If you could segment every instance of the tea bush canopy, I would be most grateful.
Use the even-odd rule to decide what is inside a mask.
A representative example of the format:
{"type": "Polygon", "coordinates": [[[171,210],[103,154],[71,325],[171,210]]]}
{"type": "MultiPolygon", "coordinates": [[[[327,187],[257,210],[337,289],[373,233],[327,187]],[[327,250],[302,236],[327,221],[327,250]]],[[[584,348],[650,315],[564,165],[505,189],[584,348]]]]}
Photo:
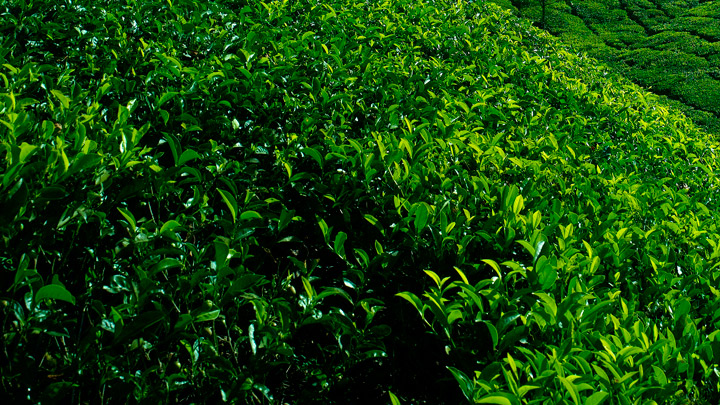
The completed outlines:
{"type": "Polygon", "coordinates": [[[0,225],[1,323],[0,378],[7,401],[50,403],[160,402],[207,403],[430,403],[543,404],[718,403],[719,314],[718,141],[661,100],[493,3],[438,0],[358,1],[116,1],[104,3],[68,0],[7,2],[0,6],[0,225]]]}

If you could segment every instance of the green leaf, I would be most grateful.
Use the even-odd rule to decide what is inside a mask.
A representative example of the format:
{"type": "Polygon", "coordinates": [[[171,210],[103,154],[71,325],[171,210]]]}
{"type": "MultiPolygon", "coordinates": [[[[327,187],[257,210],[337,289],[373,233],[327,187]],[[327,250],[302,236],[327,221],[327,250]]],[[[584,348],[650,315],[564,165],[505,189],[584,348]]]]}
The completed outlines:
{"type": "Polygon", "coordinates": [[[234,297],[245,292],[248,289],[252,287],[257,284],[263,280],[263,276],[255,274],[243,274],[240,278],[233,280],[231,286],[226,292],[222,300],[221,305],[225,305],[234,297]]]}
{"type": "Polygon", "coordinates": [[[309,156],[315,160],[322,169],[323,167],[323,163],[324,163],[322,155],[315,149],[310,147],[306,147],[301,150],[301,152],[306,155],[309,156]]]}
{"type": "MultiPolygon", "coordinates": [[[[621,361],[625,359],[625,357],[631,357],[636,354],[645,352],[644,351],[644,350],[638,347],[630,346],[626,346],[617,353],[617,357],[618,361],[621,361]]],[[[625,329],[620,328],[623,330],[625,329]]]]}
{"type": "Polygon", "coordinates": [[[229,252],[229,248],[228,244],[220,239],[216,239],[214,242],[215,252],[215,265],[218,270],[222,268],[227,264],[229,252]]]}
{"type": "Polygon", "coordinates": [[[456,368],[447,366],[447,369],[451,372],[458,383],[464,395],[468,400],[472,401],[474,396],[474,382],[464,373],[460,370],[456,368]]]}
{"type": "Polygon", "coordinates": [[[96,166],[102,161],[102,156],[94,153],[92,154],[79,153],[73,160],[72,164],[69,168],[66,174],[68,176],[96,166]]]}
{"type": "Polygon", "coordinates": [[[427,205],[425,203],[421,203],[416,206],[415,213],[414,226],[417,233],[420,233],[427,223],[429,214],[427,205]]]}
{"type": "Polygon", "coordinates": [[[131,227],[131,231],[134,232],[136,228],[137,227],[135,218],[133,214],[128,210],[127,209],[122,207],[118,207],[117,209],[123,216],[131,227]]]}
{"type": "Polygon", "coordinates": [[[262,219],[262,215],[255,211],[249,210],[251,211],[245,211],[240,215],[240,219],[246,221],[246,220],[257,219],[262,219]]]}
{"type": "Polygon", "coordinates": [[[241,67],[237,69],[247,78],[245,79],[251,80],[252,78],[252,74],[246,69],[241,67]]]}
{"type": "Polygon", "coordinates": [[[545,256],[540,256],[535,266],[535,270],[538,276],[538,280],[543,290],[550,290],[559,276],[555,268],[548,260],[545,256]]]}
{"type": "Polygon", "coordinates": [[[543,249],[546,244],[546,242],[542,240],[539,240],[534,250],[533,260],[533,264],[534,266],[537,262],[543,250],[543,249]]]}
{"type": "Polygon", "coordinates": [[[69,106],[70,99],[63,94],[63,93],[58,90],[51,90],[51,92],[61,103],[64,108],[68,110],[69,106]]]}
{"type": "Polygon", "coordinates": [[[525,396],[529,391],[541,388],[540,386],[530,385],[525,385],[518,388],[518,393],[521,398],[525,396]]]}
{"type": "Polygon", "coordinates": [[[317,300],[321,300],[328,296],[337,295],[342,297],[352,304],[353,302],[352,298],[348,293],[341,289],[336,287],[325,287],[322,292],[317,295],[317,300]]]}
{"type": "Polygon", "coordinates": [[[481,261],[487,264],[495,271],[498,276],[498,278],[502,279],[502,274],[499,265],[494,260],[488,259],[484,259],[481,261]]]}
{"type": "Polygon", "coordinates": [[[554,317],[558,316],[557,315],[557,306],[555,301],[552,297],[545,293],[534,293],[534,295],[538,296],[542,301],[544,305],[545,308],[550,310],[550,314],[554,317]]]}
{"type": "Polygon", "coordinates": [[[177,166],[185,165],[184,164],[195,159],[201,158],[201,155],[196,152],[192,150],[188,149],[183,152],[178,159],[177,166]]]}
{"type": "Polygon", "coordinates": [[[10,197],[10,201],[4,205],[0,211],[0,224],[4,221],[11,222],[23,208],[26,207],[28,201],[29,191],[26,183],[25,183],[21,177],[6,195],[10,197]]]}
{"type": "Polygon", "coordinates": [[[609,395],[607,392],[601,391],[599,391],[594,393],[589,397],[585,400],[585,405],[599,405],[605,402],[605,401],[609,395]]]}
{"type": "Polygon", "coordinates": [[[36,270],[29,270],[27,269],[29,262],[29,260],[25,254],[23,254],[20,262],[16,271],[14,282],[11,288],[21,285],[25,285],[26,280],[31,283],[31,279],[38,274],[36,270]]]}
{"type": "Polygon", "coordinates": [[[35,295],[33,303],[36,305],[41,301],[47,299],[52,299],[65,301],[75,305],[75,297],[64,287],[60,285],[56,284],[51,284],[43,287],[39,289],[35,295]]]}
{"type": "Polygon", "coordinates": [[[330,232],[330,230],[327,224],[324,220],[324,219],[318,217],[318,224],[320,228],[323,235],[324,240],[326,244],[329,244],[330,232]]]}
{"type": "Polygon", "coordinates": [[[64,198],[68,196],[68,192],[65,188],[56,186],[49,186],[43,188],[39,190],[39,199],[46,200],[59,200],[64,198]]]}
{"type": "Polygon", "coordinates": [[[11,65],[6,63],[2,65],[2,66],[6,68],[11,72],[14,74],[17,74],[19,70],[11,65]]]}
{"type": "Polygon", "coordinates": [[[391,405],[402,405],[402,404],[398,398],[390,391],[388,391],[390,397],[391,403],[391,405]]]}
{"type": "Polygon", "coordinates": [[[171,232],[176,228],[180,227],[181,226],[179,222],[174,220],[170,220],[170,221],[165,222],[161,228],[158,234],[161,235],[165,234],[167,232],[171,232]]]}
{"type": "Polygon", "coordinates": [[[345,248],[344,244],[348,237],[346,233],[344,232],[338,232],[335,239],[334,244],[334,249],[337,254],[342,258],[345,259],[346,257],[345,252],[345,248]]]}
{"type": "Polygon", "coordinates": [[[579,394],[577,389],[575,385],[570,381],[566,378],[561,376],[556,377],[559,379],[569,393],[573,401],[576,405],[579,405],[579,394]]]}
{"type": "Polygon", "coordinates": [[[674,318],[676,322],[682,319],[686,315],[690,312],[691,308],[690,302],[686,299],[679,299],[675,305],[675,309],[674,318]]]}
{"type": "Polygon", "coordinates": [[[195,316],[194,321],[199,322],[209,321],[214,320],[219,316],[220,312],[219,308],[218,310],[214,310],[201,313],[199,315],[195,316]]]}
{"type": "Polygon", "coordinates": [[[183,331],[192,323],[193,319],[192,315],[187,313],[185,314],[181,314],[178,319],[178,320],[173,327],[174,331],[178,332],[183,331]]]}
{"type": "Polygon", "coordinates": [[[174,135],[170,134],[165,134],[164,139],[168,144],[172,155],[175,166],[177,166],[182,149],[179,141],[174,135]]]}
{"type": "Polygon", "coordinates": [[[498,332],[495,326],[489,321],[483,321],[487,328],[491,337],[493,346],[493,350],[495,350],[496,349],[499,342],[499,337],[498,332]]]}
{"type": "Polygon", "coordinates": [[[515,241],[519,244],[521,244],[528,252],[530,256],[534,256],[536,251],[534,247],[528,242],[524,240],[519,240],[515,241]]]}
{"type": "Polygon", "coordinates": [[[233,221],[236,222],[238,209],[237,206],[237,202],[234,196],[229,192],[222,189],[217,189],[226,205],[230,211],[233,221]]]}
{"type": "Polygon", "coordinates": [[[581,321],[582,323],[586,322],[590,322],[594,321],[595,317],[599,315],[606,307],[614,303],[614,300],[605,300],[595,304],[582,313],[581,321]]]}
{"type": "Polygon", "coordinates": [[[513,208],[512,206],[513,212],[517,215],[519,215],[522,210],[523,208],[524,210],[524,199],[522,195],[518,195],[515,199],[513,203],[513,208]]]}
{"type": "Polygon", "coordinates": [[[375,226],[379,222],[378,219],[373,216],[369,214],[364,214],[364,216],[363,216],[371,225],[375,226]]]}
{"type": "Polygon", "coordinates": [[[182,262],[176,259],[172,258],[165,258],[161,260],[156,264],[152,268],[151,273],[155,274],[159,272],[165,271],[172,268],[182,267],[182,262]]]}
{"type": "Polygon", "coordinates": [[[668,381],[666,376],[664,372],[661,368],[654,365],[651,367],[653,368],[654,376],[657,382],[663,387],[668,384],[668,381]]]}
{"type": "Polygon", "coordinates": [[[312,300],[315,295],[315,292],[308,278],[307,278],[303,276],[302,279],[303,286],[308,297],[312,300]]]}
{"type": "Polygon", "coordinates": [[[0,123],[6,126],[11,132],[15,132],[15,125],[12,124],[6,121],[0,120],[0,123]]]}
{"type": "Polygon", "coordinates": [[[169,112],[163,109],[160,109],[159,112],[164,124],[167,125],[168,122],[170,117],[169,112]]]}
{"type": "Polygon", "coordinates": [[[441,288],[444,283],[444,282],[437,273],[434,272],[430,270],[424,270],[425,273],[433,279],[436,285],[436,286],[441,288]]]}
{"type": "Polygon", "coordinates": [[[480,399],[476,399],[475,403],[489,404],[500,405],[520,405],[520,401],[514,395],[507,393],[500,392],[496,392],[492,394],[484,397],[480,399]]]}
{"type": "Polygon", "coordinates": [[[424,317],[424,307],[419,297],[411,292],[401,292],[396,294],[396,296],[403,298],[412,304],[420,314],[424,317]]]}
{"type": "Polygon", "coordinates": [[[385,235],[385,231],[382,224],[377,218],[370,214],[364,214],[363,216],[365,220],[369,222],[372,225],[383,235],[385,235]]]}
{"type": "Polygon", "coordinates": [[[19,161],[20,163],[24,163],[27,159],[28,157],[32,156],[37,149],[39,147],[32,145],[31,145],[25,142],[23,142],[20,146],[19,161]]]}
{"type": "Polygon", "coordinates": [[[178,94],[180,93],[176,92],[166,92],[160,97],[155,101],[155,108],[159,108],[168,101],[174,97],[178,94]]]}

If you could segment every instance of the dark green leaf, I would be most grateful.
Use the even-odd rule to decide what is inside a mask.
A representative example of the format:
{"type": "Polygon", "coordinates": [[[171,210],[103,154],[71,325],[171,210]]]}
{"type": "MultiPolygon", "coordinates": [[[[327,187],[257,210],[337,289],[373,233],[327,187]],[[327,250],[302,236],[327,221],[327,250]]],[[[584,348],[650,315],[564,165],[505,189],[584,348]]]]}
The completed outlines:
{"type": "Polygon", "coordinates": [[[64,287],[60,285],[55,284],[51,284],[43,287],[38,290],[35,295],[34,302],[37,305],[42,301],[46,299],[51,299],[65,301],[75,305],[75,297],[64,287]]]}

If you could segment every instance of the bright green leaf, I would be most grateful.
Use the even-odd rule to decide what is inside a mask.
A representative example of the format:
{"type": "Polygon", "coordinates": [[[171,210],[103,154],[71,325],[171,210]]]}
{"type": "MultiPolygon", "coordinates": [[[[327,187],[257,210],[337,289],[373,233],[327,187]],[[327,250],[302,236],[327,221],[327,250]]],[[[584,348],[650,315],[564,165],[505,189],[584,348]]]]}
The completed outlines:
{"type": "Polygon", "coordinates": [[[199,322],[209,321],[214,320],[219,316],[220,312],[219,308],[218,310],[214,310],[206,312],[201,313],[196,316],[195,315],[194,321],[199,322]]]}
{"type": "Polygon", "coordinates": [[[179,222],[174,220],[171,220],[164,223],[159,232],[159,235],[162,235],[166,233],[166,232],[170,232],[174,230],[175,228],[180,227],[180,223],[179,222]]]}
{"type": "Polygon", "coordinates": [[[402,405],[402,404],[395,394],[394,394],[390,391],[388,391],[390,397],[391,403],[391,405],[402,405]]]}
{"type": "Polygon", "coordinates": [[[51,90],[51,92],[61,103],[64,108],[68,110],[69,106],[70,99],[63,94],[63,93],[58,90],[51,90]]]}
{"type": "Polygon", "coordinates": [[[255,211],[244,211],[240,216],[241,221],[242,220],[261,219],[262,219],[262,215],[255,211]]]}
{"type": "Polygon", "coordinates": [[[605,401],[609,395],[607,392],[601,391],[599,391],[594,393],[585,400],[585,405],[600,405],[605,402],[605,401]]]}
{"type": "Polygon", "coordinates": [[[500,392],[496,392],[492,394],[479,399],[475,399],[475,403],[489,404],[500,405],[519,405],[520,401],[514,395],[500,392]]]}
{"type": "Polygon", "coordinates": [[[233,221],[236,222],[238,209],[237,206],[237,202],[234,196],[229,192],[221,189],[217,189],[226,205],[230,211],[233,221]]]}

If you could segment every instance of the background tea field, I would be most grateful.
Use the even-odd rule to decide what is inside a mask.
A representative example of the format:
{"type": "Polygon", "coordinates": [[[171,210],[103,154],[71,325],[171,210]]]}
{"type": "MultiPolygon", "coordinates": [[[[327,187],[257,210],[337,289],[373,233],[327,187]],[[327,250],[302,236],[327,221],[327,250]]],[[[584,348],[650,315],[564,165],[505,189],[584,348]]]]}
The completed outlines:
{"type": "MultiPolygon", "coordinates": [[[[720,132],[720,3],[716,1],[678,0],[605,0],[575,1],[547,0],[544,27],[564,42],[597,58],[627,78],[657,94],[669,97],[672,107],[683,111],[697,123],[714,133],[720,132]]],[[[516,9],[521,16],[532,19],[542,26],[542,2],[534,0],[500,3],[516,9]]]]}

